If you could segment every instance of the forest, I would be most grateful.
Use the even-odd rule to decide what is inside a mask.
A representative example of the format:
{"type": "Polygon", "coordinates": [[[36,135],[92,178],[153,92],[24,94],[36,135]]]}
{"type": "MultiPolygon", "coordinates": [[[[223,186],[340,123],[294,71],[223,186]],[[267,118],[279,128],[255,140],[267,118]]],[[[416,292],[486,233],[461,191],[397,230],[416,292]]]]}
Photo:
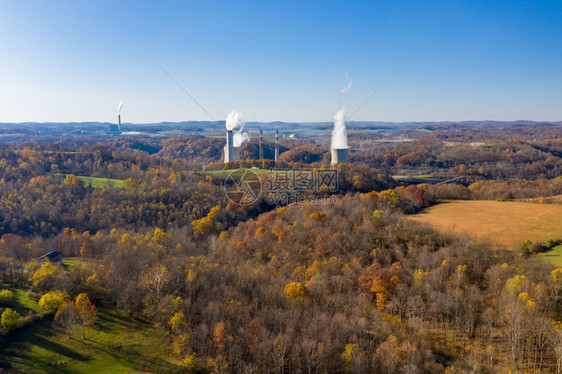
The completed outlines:
{"type": "MultiPolygon", "coordinates": [[[[518,248],[506,248],[465,235],[442,232],[406,218],[443,200],[515,200],[562,195],[562,144],[559,128],[514,128],[493,132],[488,128],[457,128],[453,125],[404,143],[380,143],[364,140],[372,135],[351,135],[351,163],[338,165],[339,190],[334,204],[297,203],[278,207],[262,199],[248,206],[232,203],[223,191],[224,176],[232,169],[257,167],[262,169],[325,168],[330,156],[321,142],[313,139],[286,139],[279,161],[257,160],[258,147],[252,142],[242,148],[242,161],[221,164],[223,140],[202,135],[167,137],[101,138],[77,136],[53,142],[51,138],[0,143],[0,307],[2,314],[0,368],[25,371],[25,365],[5,358],[11,336],[44,320],[51,322],[53,333],[69,336],[70,341],[86,341],[98,327],[96,310],[114,310],[154,326],[164,337],[174,366],[160,372],[227,373],[317,373],[562,372],[562,270],[538,254],[561,243],[562,237],[543,243],[522,243],[518,248]],[[13,308],[20,289],[43,310],[36,315],[22,316],[13,308]],[[63,265],[37,259],[53,250],[62,253],[63,265]],[[463,183],[431,183],[432,178],[443,180],[463,176],[463,183]],[[95,187],[87,176],[109,180],[106,185],[95,187]]],[[[265,157],[273,153],[268,143],[265,157]]]]}

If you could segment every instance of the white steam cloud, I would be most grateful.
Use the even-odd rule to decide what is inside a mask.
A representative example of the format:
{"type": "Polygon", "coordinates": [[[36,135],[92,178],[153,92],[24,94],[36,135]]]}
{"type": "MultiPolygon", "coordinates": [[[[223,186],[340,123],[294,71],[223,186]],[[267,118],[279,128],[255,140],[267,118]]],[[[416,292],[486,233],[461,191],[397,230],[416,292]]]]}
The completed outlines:
{"type": "Polygon", "coordinates": [[[244,129],[244,124],[241,113],[233,111],[227,116],[226,123],[226,130],[231,131],[238,129],[237,131],[233,133],[233,147],[240,147],[245,141],[250,141],[250,137],[248,133],[244,129]]]}
{"type": "Polygon", "coordinates": [[[345,78],[348,79],[348,84],[344,88],[340,90],[340,104],[342,102],[346,92],[350,89],[352,85],[352,81],[348,73],[346,73],[345,78]]]}
{"type": "Polygon", "coordinates": [[[352,84],[352,80],[349,78],[349,74],[346,74],[346,79],[348,79],[348,84],[339,92],[340,96],[340,108],[333,117],[334,121],[334,127],[332,133],[331,149],[348,149],[347,135],[345,123],[345,109],[343,104],[343,100],[347,91],[351,88],[352,84]]]}
{"type": "Polygon", "coordinates": [[[241,127],[239,131],[234,132],[233,137],[233,146],[236,147],[240,147],[244,142],[249,141],[250,141],[250,137],[248,133],[244,131],[244,127],[241,127]]]}
{"type": "Polygon", "coordinates": [[[227,116],[226,121],[226,128],[229,132],[237,128],[242,125],[243,127],[242,117],[241,113],[240,113],[236,111],[233,111],[227,116]]]}
{"type": "Polygon", "coordinates": [[[119,115],[123,106],[123,103],[122,100],[118,106],[118,115],[119,115]]]}

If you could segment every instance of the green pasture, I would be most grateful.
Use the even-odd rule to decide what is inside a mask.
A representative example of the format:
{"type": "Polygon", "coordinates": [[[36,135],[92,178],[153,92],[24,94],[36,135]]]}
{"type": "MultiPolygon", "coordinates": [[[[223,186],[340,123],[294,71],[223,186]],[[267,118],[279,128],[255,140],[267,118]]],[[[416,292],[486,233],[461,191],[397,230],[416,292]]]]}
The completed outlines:
{"type": "Polygon", "coordinates": [[[121,189],[125,187],[124,184],[124,180],[96,177],[78,176],[83,182],[86,186],[90,186],[93,188],[107,189],[112,187],[121,189]]]}
{"type": "Polygon", "coordinates": [[[52,316],[48,315],[26,326],[0,337],[0,365],[8,370],[6,372],[23,373],[134,373],[140,372],[153,373],[174,373],[182,371],[178,363],[171,358],[171,345],[159,330],[147,322],[130,317],[124,312],[102,308],[97,310],[99,318],[93,328],[86,328],[86,339],[82,339],[81,328],[76,329],[74,336],[70,337],[52,328],[52,316]]]}

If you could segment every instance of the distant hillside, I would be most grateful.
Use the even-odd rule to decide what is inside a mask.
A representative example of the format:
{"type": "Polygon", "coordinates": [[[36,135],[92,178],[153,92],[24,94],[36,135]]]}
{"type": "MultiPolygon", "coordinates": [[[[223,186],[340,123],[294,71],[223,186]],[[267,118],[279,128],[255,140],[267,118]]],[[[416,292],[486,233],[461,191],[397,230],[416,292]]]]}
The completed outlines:
{"type": "MultiPolygon", "coordinates": [[[[546,125],[562,125],[562,121],[551,122],[547,121],[530,121],[526,120],[506,121],[473,120],[471,121],[444,121],[422,122],[395,122],[373,121],[351,121],[347,122],[347,126],[354,126],[363,128],[376,127],[392,127],[411,126],[415,127],[460,125],[471,126],[500,126],[523,125],[533,125],[537,124],[546,125]]],[[[75,129],[86,128],[105,128],[112,123],[106,122],[33,122],[12,123],[0,122],[0,129],[17,128],[51,129],[62,128],[71,128],[75,129]]],[[[179,122],[137,123],[123,123],[124,127],[131,126],[136,128],[143,127],[160,127],[191,128],[220,129],[224,128],[225,121],[183,121],[179,122]]],[[[282,128],[287,129],[303,127],[310,127],[314,128],[332,126],[333,122],[289,122],[275,121],[273,122],[249,122],[245,123],[245,127],[250,128],[282,128]]]]}

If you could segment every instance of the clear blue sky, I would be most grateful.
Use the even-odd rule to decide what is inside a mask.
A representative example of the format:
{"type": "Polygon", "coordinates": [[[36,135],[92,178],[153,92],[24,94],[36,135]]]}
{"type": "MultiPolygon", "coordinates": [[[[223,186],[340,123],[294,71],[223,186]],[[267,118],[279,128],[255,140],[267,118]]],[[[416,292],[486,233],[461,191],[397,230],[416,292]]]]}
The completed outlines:
{"type": "Polygon", "coordinates": [[[562,1],[202,1],[42,1],[0,0],[0,122],[47,121],[114,121],[120,99],[125,103],[122,113],[124,122],[208,120],[208,116],[150,59],[149,52],[217,119],[224,119],[232,109],[242,112],[246,121],[330,121],[338,108],[338,90],[346,85],[345,74],[349,73],[354,82],[345,99],[347,114],[352,113],[409,55],[414,57],[352,120],[392,121],[473,120],[562,120],[562,1]]]}

